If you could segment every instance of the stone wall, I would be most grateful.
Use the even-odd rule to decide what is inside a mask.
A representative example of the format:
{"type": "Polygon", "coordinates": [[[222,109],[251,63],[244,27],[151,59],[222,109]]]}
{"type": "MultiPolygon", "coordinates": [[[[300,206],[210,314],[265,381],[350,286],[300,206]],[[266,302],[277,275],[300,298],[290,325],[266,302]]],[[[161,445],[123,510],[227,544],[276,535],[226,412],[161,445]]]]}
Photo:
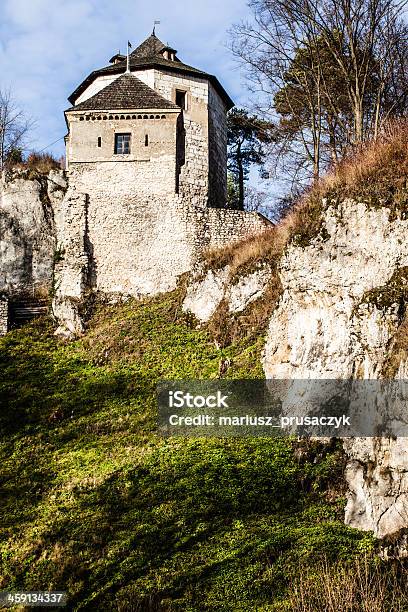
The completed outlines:
{"type": "Polygon", "coordinates": [[[227,110],[225,104],[211,84],[209,86],[209,100],[208,98],[209,110],[209,175],[210,179],[209,186],[209,205],[221,207],[225,205],[227,200],[227,120],[226,116],[227,110]]]}
{"type": "Polygon", "coordinates": [[[8,298],[0,296],[0,337],[6,334],[8,330],[9,314],[8,298]]]}
{"type": "Polygon", "coordinates": [[[209,144],[208,121],[208,81],[203,78],[176,75],[170,72],[155,70],[155,89],[167,99],[175,102],[177,90],[186,91],[186,108],[181,115],[181,124],[178,132],[183,131],[184,147],[184,162],[179,169],[179,176],[180,194],[195,205],[204,207],[208,205],[209,182],[209,144]]]}
{"type": "MultiPolygon", "coordinates": [[[[224,246],[229,243],[243,239],[251,235],[259,233],[271,226],[271,222],[259,213],[228,209],[208,208],[208,226],[207,230],[209,238],[207,247],[214,248],[224,246]]],[[[197,235],[201,236],[202,232],[197,235]]],[[[206,237],[204,234],[204,241],[206,237]]]]}
{"type": "Polygon", "coordinates": [[[77,165],[70,173],[70,183],[88,197],[87,220],[88,237],[93,269],[92,287],[108,293],[147,294],[170,290],[175,286],[177,276],[190,268],[192,260],[192,243],[184,201],[174,193],[174,167],[170,160],[161,158],[152,176],[145,176],[145,183],[141,180],[139,164],[103,164],[103,171],[98,164],[77,165]],[[151,194],[156,187],[157,194],[151,194]]]}
{"type": "MultiPolygon", "coordinates": [[[[90,259],[89,287],[108,293],[137,294],[154,294],[175,288],[179,275],[190,270],[206,248],[221,246],[265,229],[270,223],[260,215],[241,211],[210,208],[205,206],[199,194],[195,198],[184,193],[176,194],[174,188],[173,159],[159,159],[143,166],[144,175],[137,163],[72,164],[69,176],[70,185],[87,198],[86,219],[87,247],[90,259]]],[[[71,236],[73,230],[69,229],[65,232],[71,236]]]]}

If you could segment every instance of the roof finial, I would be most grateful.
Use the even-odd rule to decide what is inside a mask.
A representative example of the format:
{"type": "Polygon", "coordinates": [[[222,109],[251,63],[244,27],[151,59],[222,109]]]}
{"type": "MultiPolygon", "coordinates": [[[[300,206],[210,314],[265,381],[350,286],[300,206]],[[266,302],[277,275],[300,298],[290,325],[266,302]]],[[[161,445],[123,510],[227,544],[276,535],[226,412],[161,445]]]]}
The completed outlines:
{"type": "Polygon", "coordinates": [[[155,33],[155,29],[156,25],[158,25],[162,22],[159,20],[155,20],[154,23],[152,34],[153,36],[157,35],[155,33]]]}
{"type": "Polygon", "coordinates": [[[127,60],[126,73],[129,74],[130,72],[130,60],[129,51],[132,47],[132,45],[129,40],[127,46],[127,60]]]}

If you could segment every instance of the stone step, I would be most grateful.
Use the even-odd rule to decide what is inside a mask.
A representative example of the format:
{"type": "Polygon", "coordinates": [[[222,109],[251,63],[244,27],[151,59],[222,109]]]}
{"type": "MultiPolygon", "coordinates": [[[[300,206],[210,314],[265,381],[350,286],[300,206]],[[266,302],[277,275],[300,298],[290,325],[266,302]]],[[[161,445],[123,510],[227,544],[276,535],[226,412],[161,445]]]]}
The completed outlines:
{"type": "Polygon", "coordinates": [[[9,305],[9,327],[12,328],[18,327],[31,320],[36,317],[47,314],[49,307],[48,302],[41,300],[36,301],[31,299],[26,301],[10,302],[9,305]]]}

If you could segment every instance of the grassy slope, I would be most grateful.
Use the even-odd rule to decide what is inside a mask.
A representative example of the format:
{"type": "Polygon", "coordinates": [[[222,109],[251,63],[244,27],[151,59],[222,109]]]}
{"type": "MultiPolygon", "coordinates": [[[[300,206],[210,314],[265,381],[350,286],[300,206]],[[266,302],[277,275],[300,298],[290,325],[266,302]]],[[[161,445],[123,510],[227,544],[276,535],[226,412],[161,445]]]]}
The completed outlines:
{"type": "Polygon", "coordinates": [[[259,356],[263,338],[244,340],[225,349],[217,349],[205,330],[196,330],[178,309],[176,294],[142,304],[134,302],[97,311],[85,338],[65,345],[54,340],[49,322],[40,321],[0,339],[1,397],[0,425],[3,432],[0,448],[0,588],[13,587],[29,589],[60,588],[70,591],[70,609],[215,611],[290,610],[286,591],[293,577],[324,555],[332,559],[347,558],[372,548],[370,537],[342,525],[343,499],[333,492],[333,484],[341,470],[341,452],[312,446],[307,453],[296,453],[290,440],[242,440],[160,439],[155,433],[155,384],[160,378],[217,377],[220,357],[233,359],[228,377],[262,377],[259,356]]]}

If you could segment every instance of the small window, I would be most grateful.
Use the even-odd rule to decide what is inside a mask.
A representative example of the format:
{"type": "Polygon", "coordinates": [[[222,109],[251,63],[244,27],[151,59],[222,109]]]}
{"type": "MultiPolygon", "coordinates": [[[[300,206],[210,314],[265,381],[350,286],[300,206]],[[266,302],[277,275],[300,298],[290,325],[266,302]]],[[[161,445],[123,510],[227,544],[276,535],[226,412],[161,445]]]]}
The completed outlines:
{"type": "Polygon", "coordinates": [[[145,146],[147,147],[149,144],[149,138],[147,134],[145,136],[145,146]]]}
{"type": "Polygon", "coordinates": [[[130,144],[131,134],[129,133],[118,134],[120,133],[116,134],[115,135],[115,148],[114,150],[115,154],[130,154],[130,144]]]}
{"type": "Polygon", "coordinates": [[[186,108],[186,92],[184,91],[176,90],[176,105],[178,105],[181,109],[185,110],[186,108]]]}
{"type": "Polygon", "coordinates": [[[100,148],[102,144],[102,140],[101,137],[98,137],[98,147],[100,148]]]}

